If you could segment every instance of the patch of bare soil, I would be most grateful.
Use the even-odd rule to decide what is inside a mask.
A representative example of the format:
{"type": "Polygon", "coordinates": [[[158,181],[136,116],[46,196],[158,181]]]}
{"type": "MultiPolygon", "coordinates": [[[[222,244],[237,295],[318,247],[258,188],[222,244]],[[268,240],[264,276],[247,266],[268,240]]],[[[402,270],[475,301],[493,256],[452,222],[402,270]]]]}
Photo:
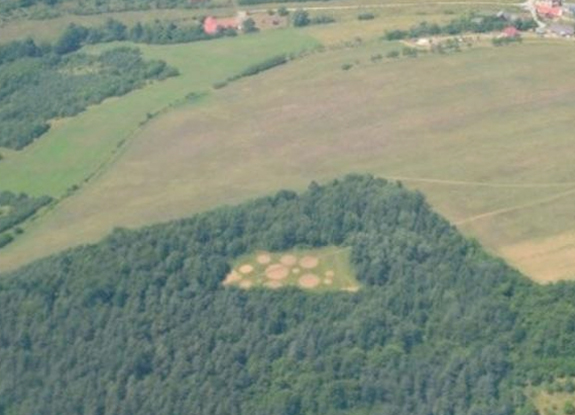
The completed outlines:
{"type": "Polygon", "coordinates": [[[252,265],[249,264],[245,264],[239,267],[239,269],[240,273],[245,274],[249,274],[249,273],[253,272],[254,269],[252,265]]]}
{"type": "Polygon", "coordinates": [[[309,289],[317,287],[320,283],[320,280],[316,275],[312,274],[306,274],[299,278],[298,283],[301,287],[309,289]]]}
{"type": "Polygon", "coordinates": [[[280,258],[280,262],[284,265],[289,266],[294,266],[297,262],[297,257],[293,255],[284,255],[280,258]]]}
{"type": "Polygon", "coordinates": [[[239,282],[242,278],[241,274],[240,276],[235,270],[228,274],[223,282],[224,285],[230,285],[239,282]]]}
{"type": "Polygon", "coordinates": [[[268,266],[265,271],[266,277],[272,280],[281,280],[285,279],[288,275],[289,273],[289,269],[283,265],[281,264],[273,264],[269,266],[268,266]]]}
{"type": "Polygon", "coordinates": [[[262,253],[257,256],[257,262],[260,264],[265,265],[271,262],[271,256],[268,254],[262,253]]]}
{"type": "Polygon", "coordinates": [[[304,256],[299,262],[300,266],[303,268],[308,269],[312,269],[318,266],[319,262],[319,258],[312,256],[304,256]]]}

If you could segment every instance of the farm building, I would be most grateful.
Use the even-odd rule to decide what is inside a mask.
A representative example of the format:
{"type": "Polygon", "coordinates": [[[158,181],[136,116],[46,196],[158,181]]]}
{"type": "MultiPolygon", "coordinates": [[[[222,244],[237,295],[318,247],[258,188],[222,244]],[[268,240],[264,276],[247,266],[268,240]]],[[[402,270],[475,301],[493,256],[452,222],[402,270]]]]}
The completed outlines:
{"type": "Polygon", "coordinates": [[[212,16],[208,16],[203,23],[203,28],[205,33],[212,35],[217,34],[219,30],[229,29],[240,30],[242,25],[243,19],[239,16],[228,18],[217,18],[212,16]]]}
{"type": "Polygon", "coordinates": [[[541,0],[536,3],[535,7],[536,7],[537,14],[543,17],[552,18],[560,18],[563,14],[562,0],[541,0]]]}

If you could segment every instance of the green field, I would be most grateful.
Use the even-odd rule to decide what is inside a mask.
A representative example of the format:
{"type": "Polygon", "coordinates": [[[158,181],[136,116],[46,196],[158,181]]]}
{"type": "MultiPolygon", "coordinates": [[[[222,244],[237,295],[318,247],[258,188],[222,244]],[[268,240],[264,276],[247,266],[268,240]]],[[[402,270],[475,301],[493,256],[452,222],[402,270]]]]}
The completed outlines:
{"type": "Polygon", "coordinates": [[[237,259],[233,265],[232,270],[224,282],[225,286],[238,286],[245,289],[260,287],[275,289],[289,286],[318,291],[347,291],[356,292],[360,287],[351,268],[350,260],[351,248],[328,247],[319,249],[299,250],[278,253],[260,252],[243,256],[237,259]]]}
{"type": "MultiPolygon", "coordinates": [[[[8,266],[82,242],[97,240],[115,226],[137,226],[180,217],[224,203],[233,203],[283,187],[302,188],[312,179],[323,180],[351,171],[368,172],[405,181],[408,186],[423,190],[433,205],[461,228],[535,278],[542,281],[573,277],[574,228],[569,226],[575,200],[573,177],[571,120],[573,113],[575,83],[569,73],[575,62],[570,42],[532,42],[507,48],[475,47],[456,55],[370,62],[370,56],[399,46],[375,42],[358,47],[317,54],[251,79],[242,80],[210,95],[199,105],[182,106],[150,122],[116,162],[88,187],[63,203],[0,256],[8,266]],[[341,64],[359,62],[351,71],[341,71],[341,64]]],[[[166,58],[159,48],[149,48],[155,58],[166,58]]],[[[305,30],[297,33],[309,43],[305,30]]],[[[182,51],[199,45],[172,48],[182,51]]]]}
{"type": "MultiPolygon", "coordinates": [[[[34,144],[19,152],[6,152],[5,159],[0,162],[0,189],[26,192],[32,195],[42,195],[61,196],[72,186],[80,184],[101,168],[117,151],[119,145],[137,133],[150,114],[155,114],[181,102],[190,93],[202,94],[211,90],[211,84],[237,72],[274,54],[296,52],[317,45],[313,38],[290,30],[271,32],[264,37],[247,36],[236,39],[219,39],[214,41],[170,46],[139,46],[147,57],[158,56],[180,70],[181,76],[151,85],[141,90],[135,91],[119,99],[111,99],[71,119],[56,121],[52,129],[34,144]]],[[[120,45],[116,43],[85,49],[95,51],[120,45]]]]}

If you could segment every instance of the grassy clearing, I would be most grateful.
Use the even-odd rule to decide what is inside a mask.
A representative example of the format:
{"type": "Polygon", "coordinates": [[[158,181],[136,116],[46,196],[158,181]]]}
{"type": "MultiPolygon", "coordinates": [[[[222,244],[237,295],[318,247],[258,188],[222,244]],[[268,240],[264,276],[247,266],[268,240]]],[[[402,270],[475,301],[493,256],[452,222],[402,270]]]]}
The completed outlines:
{"type": "Polygon", "coordinates": [[[350,256],[351,252],[349,248],[328,247],[319,249],[303,250],[296,250],[279,253],[259,252],[241,257],[234,263],[232,271],[227,277],[223,284],[227,286],[238,286],[245,289],[260,287],[275,289],[283,287],[292,286],[315,291],[347,291],[354,292],[358,290],[360,286],[355,277],[350,264],[350,256]]]}
{"type": "MultiPolygon", "coordinates": [[[[26,192],[32,195],[48,194],[54,196],[61,196],[72,186],[80,184],[101,168],[118,149],[119,145],[135,133],[151,114],[156,114],[171,105],[183,101],[188,94],[211,91],[211,84],[277,53],[298,51],[316,44],[309,36],[288,30],[270,32],[265,34],[181,45],[161,46],[140,46],[146,57],[163,59],[180,70],[181,76],[151,85],[141,90],[135,91],[119,99],[108,100],[71,119],[61,120],[43,137],[22,152],[7,152],[0,164],[0,189],[26,192]]],[[[117,43],[86,49],[95,52],[118,45],[117,43]]]]}
{"type": "Polygon", "coordinates": [[[573,387],[573,380],[559,379],[552,384],[535,387],[529,387],[526,392],[541,415],[570,415],[574,413],[570,411],[569,407],[575,407],[575,393],[572,391],[573,387]]]}

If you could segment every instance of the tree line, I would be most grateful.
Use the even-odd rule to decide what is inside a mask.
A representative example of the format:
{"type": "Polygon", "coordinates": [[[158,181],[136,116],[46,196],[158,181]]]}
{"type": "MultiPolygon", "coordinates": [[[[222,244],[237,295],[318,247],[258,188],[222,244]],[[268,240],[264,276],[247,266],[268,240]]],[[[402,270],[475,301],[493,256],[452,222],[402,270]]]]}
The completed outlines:
{"type": "Polygon", "coordinates": [[[435,23],[422,22],[414,26],[408,30],[394,30],[386,32],[384,38],[387,40],[400,40],[410,38],[416,38],[428,36],[447,35],[458,35],[464,33],[486,33],[496,31],[500,31],[511,25],[521,31],[525,31],[533,29],[537,27],[536,23],[532,18],[524,19],[517,19],[510,22],[495,15],[478,15],[472,14],[470,15],[457,18],[444,25],[440,25],[435,23]]]}
{"type": "MultiPolygon", "coordinates": [[[[177,70],[168,66],[161,60],[143,60],[140,50],[123,47],[106,51],[98,56],[79,53],[71,54],[43,53],[40,49],[38,54],[32,52],[31,56],[12,61],[12,54],[0,67],[0,146],[16,149],[21,149],[50,129],[49,121],[55,118],[70,117],[83,111],[90,105],[99,103],[110,96],[120,96],[143,86],[150,80],[161,80],[177,75],[177,70]]],[[[33,49],[28,42],[21,42],[23,54],[28,54],[33,49]]]]}
{"type": "Polygon", "coordinates": [[[19,194],[7,191],[0,191],[0,249],[13,241],[15,235],[23,232],[17,226],[35,214],[41,208],[52,202],[52,198],[48,196],[44,196],[35,198],[22,193],[19,194]],[[7,232],[12,230],[14,232],[7,232]]]}
{"type": "Polygon", "coordinates": [[[575,374],[575,284],[569,283],[547,286],[536,286],[500,260],[485,253],[478,244],[462,237],[453,226],[432,211],[421,194],[407,191],[399,184],[367,176],[350,176],[322,186],[312,183],[304,194],[285,191],[234,207],[225,207],[187,219],[133,231],[118,229],[99,244],[80,247],[34,263],[0,278],[0,414],[131,414],[290,415],[303,414],[460,415],[533,415],[537,412],[524,392],[526,385],[575,374]],[[351,262],[363,287],[358,293],[309,294],[293,287],[280,290],[225,288],[220,285],[236,257],[259,250],[279,251],[332,245],[352,247],[351,262]]]}

